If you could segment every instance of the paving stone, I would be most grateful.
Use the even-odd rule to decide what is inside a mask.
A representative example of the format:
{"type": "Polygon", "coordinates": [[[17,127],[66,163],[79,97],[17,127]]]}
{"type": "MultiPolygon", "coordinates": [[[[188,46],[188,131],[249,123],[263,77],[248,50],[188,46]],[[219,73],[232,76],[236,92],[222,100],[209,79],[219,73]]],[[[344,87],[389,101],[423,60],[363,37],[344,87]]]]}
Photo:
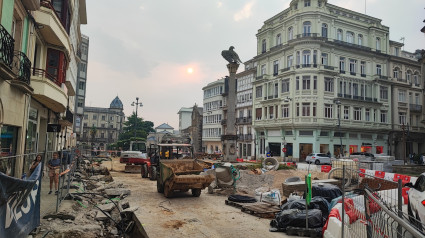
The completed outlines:
{"type": "Polygon", "coordinates": [[[116,189],[110,188],[112,189],[105,189],[105,193],[109,196],[120,196],[121,194],[125,195],[129,195],[131,194],[131,190],[127,189],[119,188],[114,188],[116,189]]]}
{"type": "Polygon", "coordinates": [[[103,212],[99,211],[98,211],[96,216],[95,219],[95,220],[100,221],[104,221],[109,219],[103,212]]]}
{"type": "Polygon", "coordinates": [[[104,211],[109,212],[115,208],[115,205],[113,203],[110,203],[106,204],[98,205],[98,208],[104,211]]]}

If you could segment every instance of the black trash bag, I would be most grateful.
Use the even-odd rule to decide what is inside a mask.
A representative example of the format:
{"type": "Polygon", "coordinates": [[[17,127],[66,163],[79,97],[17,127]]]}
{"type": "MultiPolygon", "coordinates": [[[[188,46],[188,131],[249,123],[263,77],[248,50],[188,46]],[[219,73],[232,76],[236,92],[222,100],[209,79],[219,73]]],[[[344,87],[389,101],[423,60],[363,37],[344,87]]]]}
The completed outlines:
{"type": "MultiPolygon", "coordinates": [[[[327,217],[329,214],[329,206],[330,206],[328,202],[325,198],[318,196],[312,198],[311,203],[310,201],[309,209],[317,209],[321,210],[322,214],[327,217]]],[[[305,210],[306,208],[306,203],[305,199],[299,199],[297,200],[291,201],[281,206],[281,210],[294,209],[305,210]]]]}
{"type": "MultiPolygon", "coordinates": [[[[275,219],[270,222],[270,226],[272,227],[271,231],[286,231],[287,227],[291,226],[292,227],[306,227],[306,210],[289,209],[287,210],[283,210],[276,215],[275,219]]],[[[308,210],[308,228],[321,228],[326,220],[323,216],[321,211],[317,209],[308,210]]]]}
{"type": "Polygon", "coordinates": [[[320,196],[325,198],[329,203],[335,198],[342,196],[342,192],[340,188],[338,186],[331,184],[324,183],[322,184],[316,184],[312,185],[312,197],[320,196]]]}
{"type": "Polygon", "coordinates": [[[229,202],[230,201],[241,203],[253,203],[257,202],[255,198],[250,196],[238,195],[230,195],[228,198],[229,202]]]}

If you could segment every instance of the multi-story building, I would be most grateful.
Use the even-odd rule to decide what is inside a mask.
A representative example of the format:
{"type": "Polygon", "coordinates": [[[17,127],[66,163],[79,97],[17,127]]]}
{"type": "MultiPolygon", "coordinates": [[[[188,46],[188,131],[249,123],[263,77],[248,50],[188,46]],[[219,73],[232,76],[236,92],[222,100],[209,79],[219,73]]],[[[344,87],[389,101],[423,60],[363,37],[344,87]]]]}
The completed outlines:
{"type": "MultiPolygon", "coordinates": [[[[3,154],[14,155],[21,155],[25,153],[32,153],[55,150],[62,146],[73,145],[72,130],[74,100],[77,71],[76,67],[79,57],[76,51],[79,47],[81,37],[80,25],[87,23],[85,0],[75,0],[70,1],[54,0],[49,1],[29,0],[12,0],[2,2],[1,11],[2,64],[0,86],[0,125],[2,125],[1,141],[3,154]],[[61,124],[62,128],[57,132],[47,132],[48,124],[61,124]]],[[[12,162],[16,177],[28,169],[30,161],[29,157],[19,156],[12,162]]]]}
{"type": "Polygon", "coordinates": [[[256,67],[253,62],[249,61],[245,63],[245,71],[240,73],[236,74],[237,83],[236,94],[236,118],[238,141],[238,158],[250,159],[255,158],[255,138],[254,136],[255,132],[252,126],[252,108],[253,96],[252,83],[255,79],[256,73],[256,67]]]}
{"type": "Polygon", "coordinates": [[[179,115],[179,132],[181,132],[191,126],[192,118],[192,107],[182,107],[177,114],[179,115]]]}
{"type": "MultiPolygon", "coordinates": [[[[394,119],[394,111],[399,114],[398,107],[405,107],[400,112],[406,112],[406,123],[411,114],[415,123],[418,106],[410,107],[407,97],[411,92],[413,101],[420,87],[395,80],[392,74],[395,65],[404,70],[409,67],[412,79],[419,65],[400,56],[390,56],[392,46],[401,47],[389,41],[389,28],[381,24],[382,20],[330,4],[325,0],[292,0],[289,8],[266,20],[257,34],[257,55],[253,60],[257,65],[257,76],[253,84],[254,99],[253,104],[254,116],[253,124],[258,142],[258,153],[263,156],[270,151],[276,156],[283,156],[303,160],[310,152],[330,152],[336,156],[345,152],[365,151],[375,153],[391,153],[391,131],[400,131],[398,114],[394,119]],[[405,90],[405,98],[401,102],[407,105],[394,105],[394,93],[398,96],[399,90],[405,90]],[[283,147],[287,152],[283,153],[283,147]]],[[[424,125],[419,123],[416,127],[416,133],[424,133],[424,125]]],[[[418,79],[423,78],[418,71],[418,79]]],[[[421,94],[419,102],[422,102],[423,94],[421,94]]]]}
{"type": "Polygon", "coordinates": [[[77,81],[76,98],[75,111],[74,132],[76,135],[77,142],[79,141],[83,130],[83,125],[81,122],[83,118],[84,114],[85,100],[86,96],[87,74],[88,58],[89,40],[89,36],[82,35],[80,50],[81,54],[81,60],[78,65],[77,81]]]}
{"type": "Polygon", "coordinates": [[[221,136],[223,131],[221,125],[227,123],[223,116],[223,109],[226,104],[225,98],[223,95],[225,92],[225,78],[223,78],[210,83],[206,86],[202,88],[204,93],[203,100],[203,120],[202,135],[203,151],[207,153],[219,153],[222,151],[222,147],[221,136]]]}
{"type": "Polygon", "coordinates": [[[121,101],[117,96],[111,103],[109,108],[89,107],[84,107],[83,130],[83,134],[81,139],[80,137],[80,142],[102,150],[107,149],[108,145],[118,142],[119,135],[123,129],[123,124],[125,120],[125,116],[123,110],[123,105],[121,101]]]}

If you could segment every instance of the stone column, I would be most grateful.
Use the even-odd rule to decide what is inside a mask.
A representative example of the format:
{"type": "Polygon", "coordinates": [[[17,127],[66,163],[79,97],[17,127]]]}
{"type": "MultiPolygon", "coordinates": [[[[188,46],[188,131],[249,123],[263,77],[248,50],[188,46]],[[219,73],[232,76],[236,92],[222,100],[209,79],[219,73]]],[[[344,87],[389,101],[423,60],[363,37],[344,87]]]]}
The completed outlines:
{"type": "MultiPolygon", "coordinates": [[[[223,136],[222,137],[224,160],[227,161],[232,162],[236,161],[237,155],[237,144],[236,125],[235,127],[236,121],[235,112],[236,104],[236,82],[235,75],[240,64],[234,63],[228,63],[227,67],[229,71],[229,77],[228,86],[229,90],[227,98],[227,126],[223,136]]],[[[241,149],[243,148],[238,148],[241,149]]]]}

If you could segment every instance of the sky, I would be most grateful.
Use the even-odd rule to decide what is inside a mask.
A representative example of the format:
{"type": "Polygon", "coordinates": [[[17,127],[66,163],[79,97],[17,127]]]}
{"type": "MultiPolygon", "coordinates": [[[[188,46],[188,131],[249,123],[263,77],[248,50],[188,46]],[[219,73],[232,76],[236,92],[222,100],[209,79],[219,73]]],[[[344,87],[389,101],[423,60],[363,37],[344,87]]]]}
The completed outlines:
{"type": "MultiPolygon", "coordinates": [[[[109,107],[110,102],[117,96],[122,100],[126,116],[131,115],[136,109],[131,105],[138,97],[143,106],[138,108],[138,116],[146,120],[154,122],[154,127],[167,123],[178,130],[178,113],[181,107],[191,107],[195,104],[202,106],[203,94],[202,87],[228,74],[225,61],[221,55],[221,51],[233,46],[243,62],[253,58],[256,54],[256,34],[266,20],[289,7],[290,0],[125,0],[87,0],[87,10],[88,24],[81,27],[81,33],[90,37],[87,77],[86,106],[97,107],[109,107]]],[[[365,14],[366,3],[366,14],[381,19],[383,25],[390,27],[390,40],[401,42],[401,37],[405,38],[405,50],[410,52],[425,48],[425,35],[419,31],[425,24],[425,0],[328,0],[328,3],[365,14]]],[[[241,65],[238,72],[244,71],[241,65]]]]}

